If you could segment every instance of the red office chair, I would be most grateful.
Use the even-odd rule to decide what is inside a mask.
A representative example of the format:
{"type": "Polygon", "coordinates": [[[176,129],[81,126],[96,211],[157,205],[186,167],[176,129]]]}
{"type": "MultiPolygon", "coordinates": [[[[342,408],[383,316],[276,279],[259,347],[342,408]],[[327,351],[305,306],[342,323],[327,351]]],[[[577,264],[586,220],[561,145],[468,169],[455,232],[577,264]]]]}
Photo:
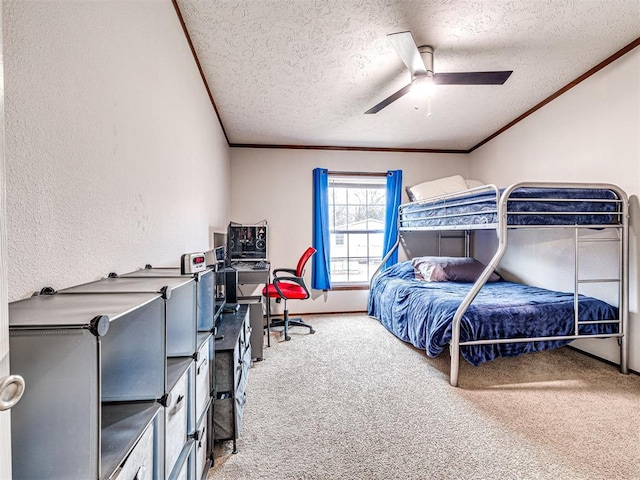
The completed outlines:
{"type": "Polygon", "coordinates": [[[289,318],[287,304],[287,300],[298,299],[303,300],[310,297],[310,293],[306,286],[303,278],[304,268],[307,262],[316,251],[314,247],[309,247],[299,259],[296,269],[291,269],[281,268],[273,270],[273,279],[271,283],[265,286],[262,293],[267,299],[267,327],[274,326],[284,326],[284,337],[286,341],[291,339],[288,332],[291,326],[299,326],[309,328],[311,334],[315,333],[314,329],[300,318],[289,318]],[[270,323],[270,298],[275,298],[277,302],[284,301],[284,318],[270,323]]]}

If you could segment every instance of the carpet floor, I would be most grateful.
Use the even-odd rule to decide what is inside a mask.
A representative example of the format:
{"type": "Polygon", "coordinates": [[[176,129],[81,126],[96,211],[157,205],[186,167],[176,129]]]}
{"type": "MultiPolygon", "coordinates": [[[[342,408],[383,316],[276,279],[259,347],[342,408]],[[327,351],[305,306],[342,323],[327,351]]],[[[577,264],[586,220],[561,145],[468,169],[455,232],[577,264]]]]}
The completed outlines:
{"type": "Polygon", "coordinates": [[[314,336],[294,327],[288,343],[272,332],[271,347],[264,350],[265,361],[255,363],[249,372],[244,420],[236,454],[232,454],[232,441],[216,444],[216,460],[208,476],[208,480],[305,479],[585,479],[640,479],[640,376],[620,374],[614,367],[567,348],[498,360],[476,367],[461,361],[459,389],[448,385],[449,355],[433,358],[394,337],[378,321],[365,315],[306,316],[305,320],[316,328],[314,336]]]}

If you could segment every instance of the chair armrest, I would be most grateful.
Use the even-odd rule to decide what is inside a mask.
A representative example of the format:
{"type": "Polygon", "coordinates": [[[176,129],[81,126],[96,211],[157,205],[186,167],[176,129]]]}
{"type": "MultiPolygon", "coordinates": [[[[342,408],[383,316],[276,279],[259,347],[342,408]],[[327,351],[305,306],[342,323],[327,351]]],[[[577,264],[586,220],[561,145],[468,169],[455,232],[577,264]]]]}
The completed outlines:
{"type": "Polygon", "coordinates": [[[291,277],[279,278],[275,275],[272,283],[274,287],[278,293],[282,298],[287,298],[280,289],[279,286],[280,283],[294,283],[298,285],[303,288],[307,297],[310,297],[310,293],[302,277],[291,277]]]}
{"type": "Polygon", "coordinates": [[[295,276],[296,274],[296,270],[294,269],[283,268],[279,268],[272,271],[274,278],[276,278],[278,273],[282,272],[290,274],[295,276]]]}

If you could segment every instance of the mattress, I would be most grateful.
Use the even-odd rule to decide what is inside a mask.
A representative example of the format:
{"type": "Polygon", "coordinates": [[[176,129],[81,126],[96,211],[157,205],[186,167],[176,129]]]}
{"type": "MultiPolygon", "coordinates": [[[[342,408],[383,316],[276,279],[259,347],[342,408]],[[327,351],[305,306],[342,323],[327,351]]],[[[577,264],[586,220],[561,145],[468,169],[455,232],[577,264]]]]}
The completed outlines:
{"type": "MultiPolygon", "coordinates": [[[[401,262],[382,272],[372,283],[369,300],[368,313],[379,320],[391,332],[402,340],[424,350],[428,356],[435,357],[446,349],[452,337],[452,325],[454,314],[473,284],[453,282],[427,282],[416,280],[410,262],[401,262]]],[[[506,281],[500,281],[485,284],[462,317],[460,342],[484,339],[534,338],[538,337],[574,335],[574,294],[554,291],[506,281]]],[[[546,341],[461,346],[461,356],[475,366],[501,357],[510,357],[532,352],[561,347],[567,344],[572,340],[552,340],[546,341]]],[[[598,299],[579,295],[578,316],[580,320],[617,320],[618,309],[598,299]]],[[[618,323],[581,324],[579,334],[589,335],[618,333],[618,323]]]]}
{"type": "MultiPolygon", "coordinates": [[[[606,189],[568,188],[518,188],[512,192],[507,203],[507,225],[601,225],[610,224],[618,221],[617,213],[619,206],[617,196],[613,191],[606,189]]],[[[483,191],[476,193],[461,192],[459,196],[430,202],[424,201],[401,205],[400,210],[400,228],[406,230],[430,227],[457,226],[484,226],[495,225],[498,221],[498,199],[495,191],[483,191]]]]}

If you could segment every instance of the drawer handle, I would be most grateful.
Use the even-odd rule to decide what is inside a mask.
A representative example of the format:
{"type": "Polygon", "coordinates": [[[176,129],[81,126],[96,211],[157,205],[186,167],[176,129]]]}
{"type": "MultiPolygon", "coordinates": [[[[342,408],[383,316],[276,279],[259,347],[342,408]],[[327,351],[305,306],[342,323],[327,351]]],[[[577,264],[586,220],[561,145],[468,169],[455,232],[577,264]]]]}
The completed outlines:
{"type": "Polygon", "coordinates": [[[182,403],[182,400],[184,400],[184,395],[180,394],[179,396],[178,394],[178,400],[176,400],[176,404],[173,407],[173,411],[172,415],[174,415],[180,411],[181,409],[182,411],[182,405],[184,405],[184,403],[182,403]]]}
{"type": "Polygon", "coordinates": [[[142,466],[140,466],[140,467],[137,471],[134,477],[134,480],[142,480],[144,471],[146,469],[144,465],[142,466]]]}
{"type": "Polygon", "coordinates": [[[206,364],[207,360],[207,358],[206,358],[199,364],[201,365],[198,365],[196,374],[199,375],[200,375],[201,368],[206,364]]]}
{"type": "Polygon", "coordinates": [[[171,417],[181,410],[183,404],[182,401],[183,400],[185,396],[184,394],[180,394],[177,399],[175,403],[171,409],[169,413],[171,417]]]}

